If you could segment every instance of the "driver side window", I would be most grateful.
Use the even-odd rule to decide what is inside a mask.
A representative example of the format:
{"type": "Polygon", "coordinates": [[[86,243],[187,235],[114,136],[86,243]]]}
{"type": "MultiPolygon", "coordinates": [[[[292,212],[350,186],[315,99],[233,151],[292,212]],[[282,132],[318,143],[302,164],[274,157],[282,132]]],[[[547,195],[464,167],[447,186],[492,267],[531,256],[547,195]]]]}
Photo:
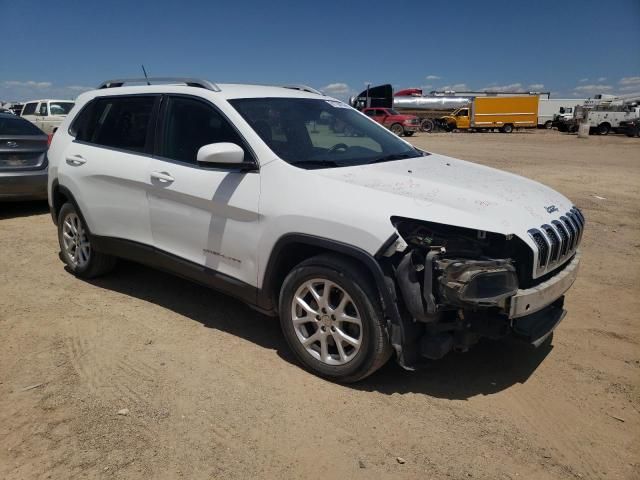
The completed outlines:
{"type": "Polygon", "coordinates": [[[192,98],[182,97],[169,97],[166,109],[163,133],[163,141],[160,154],[162,157],[187,163],[197,165],[197,152],[202,146],[214,143],[227,142],[237,144],[245,150],[245,159],[250,156],[240,136],[223,116],[209,104],[192,98]]]}

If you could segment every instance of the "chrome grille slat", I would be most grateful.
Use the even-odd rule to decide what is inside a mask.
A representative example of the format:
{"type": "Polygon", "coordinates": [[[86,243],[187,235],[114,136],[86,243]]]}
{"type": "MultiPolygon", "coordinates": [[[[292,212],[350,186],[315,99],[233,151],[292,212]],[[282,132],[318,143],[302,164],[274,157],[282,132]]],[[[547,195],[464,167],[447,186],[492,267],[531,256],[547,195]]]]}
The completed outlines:
{"type": "Polygon", "coordinates": [[[537,262],[534,268],[534,279],[556,269],[572,257],[580,244],[585,224],[585,218],[578,208],[572,207],[568,212],[548,224],[544,224],[539,227],[530,229],[528,233],[536,247],[537,262]]]}

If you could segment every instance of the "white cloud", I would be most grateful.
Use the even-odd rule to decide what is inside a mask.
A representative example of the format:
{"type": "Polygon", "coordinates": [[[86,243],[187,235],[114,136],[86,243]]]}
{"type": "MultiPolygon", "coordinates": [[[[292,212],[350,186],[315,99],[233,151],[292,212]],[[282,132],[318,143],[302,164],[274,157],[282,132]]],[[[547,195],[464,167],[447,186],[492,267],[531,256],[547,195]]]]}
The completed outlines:
{"type": "Polygon", "coordinates": [[[634,76],[632,77],[623,77],[619,82],[619,84],[624,85],[640,85],[640,76],[634,76]]]}
{"type": "Polygon", "coordinates": [[[614,88],[610,85],[602,84],[591,84],[587,85],[583,85],[575,87],[574,90],[577,93],[590,94],[594,94],[606,92],[609,92],[614,88]]]}
{"type": "Polygon", "coordinates": [[[95,87],[87,86],[74,85],[65,87],[63,87],[71,91],[76,92],[83,92],[95,89],[95,87]]]}
{"type": "Polygon", "coordinates": [[[464,91],[469,90],[469,89],[466,83],[457,83],[459,84],[447,85],[442,87],[437,90],[447,90],[460,91],[464,91]]]}
{"type": "Polygon", "coordinates": [[[4,81],[3,86],[8,88],[11,87],[17,87],[36,88],[41,89],[48,88],[52,86],[52,82],[37,82],[32,80],[26,81],[19,81],[11,80],[9,81],[4,81]]]}
{"type": "Polygon", "coordinates": [[[599,77],[597,80],[597,82],[603,82],[607,80],[607,77],[599,77]]]}
{"type": "Polygon", "coordinates": [[[538,83],[536,84],[532,84],[528,85],[528,88],[532,90],[537,91],[544,89],[544,84],[538,83]]]}
{"type": "Polygon", "coordinates": [[[578,81],[581,83],[583,83],[589,81],[589,78],[582,78],[578,81]]]}
{"type": "Polygon", "coordinates": [[[434,75],[430,75],[426,76],[426,79],[429,80],[437,80],[441,78],[440,76],[434,75]]]}
{"type": "Polygon", "coordinates": [[[319,89],[326,93],[333,95],[346,94],[350,92],[350,87],[345,83],[336,82],[338,83],[332,83],[325,86],[319,89]]]}
{"type": "Polygon", "coordinates": [[[516,90],[521,90],[523,86],[522,85],[521,83],[511,83],[513,84],[503,85],[490,85],[482,89],[482,90],[486,91],[497,92],[506,92],[516,90]]]}

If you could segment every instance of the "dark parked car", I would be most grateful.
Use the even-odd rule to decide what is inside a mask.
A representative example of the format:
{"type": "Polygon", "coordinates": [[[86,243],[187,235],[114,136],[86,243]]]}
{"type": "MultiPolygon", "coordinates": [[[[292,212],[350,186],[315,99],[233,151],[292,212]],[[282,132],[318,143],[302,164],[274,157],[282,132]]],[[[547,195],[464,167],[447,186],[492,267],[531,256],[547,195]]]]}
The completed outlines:
{"type": "Polygon", "coordinates": [[[29,121],[11,114],[0,113],[0,200],[43,199],[47,197],[47,160],[48,136],[29,121]]]}
{"type": "Polygon", "coordinates": [[[625,134],[629,137],[640,137],[640,119],[635,119],[631,120],[620,122],[620,127],[619,125],[618,131],[625,134]]]}

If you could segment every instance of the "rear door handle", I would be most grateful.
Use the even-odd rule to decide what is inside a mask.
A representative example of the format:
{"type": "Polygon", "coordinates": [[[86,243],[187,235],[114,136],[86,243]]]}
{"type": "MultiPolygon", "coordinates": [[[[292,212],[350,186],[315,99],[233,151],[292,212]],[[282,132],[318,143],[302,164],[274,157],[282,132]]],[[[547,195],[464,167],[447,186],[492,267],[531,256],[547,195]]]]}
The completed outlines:
{"type": "Polygon", "coordinates": [[[80,155],[73,155],[75,156],[70,156],[66,157],[66,163],[72,166],[78,166],[82,165],[86,163],[86,160],[80,155]]]}
{"type": "Polygon", "coordinates": [[[170,183],[174,181],[174,179],[169,173],[165,172],[152,172],[150,177],[164,183],[170,183]]]}

